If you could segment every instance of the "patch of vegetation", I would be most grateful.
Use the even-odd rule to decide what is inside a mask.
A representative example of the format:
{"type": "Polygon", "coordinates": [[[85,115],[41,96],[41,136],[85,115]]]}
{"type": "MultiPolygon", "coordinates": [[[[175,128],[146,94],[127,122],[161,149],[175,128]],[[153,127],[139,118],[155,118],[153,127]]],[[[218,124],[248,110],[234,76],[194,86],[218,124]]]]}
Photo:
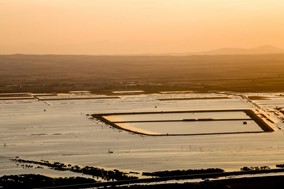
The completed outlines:
{"type": "Polygon", "coordinates": [[[263,166],[259,167],[257,166],[255,167],[243,167],[239,170],[244,171],[257,171],[266,170],[270,170],[270,167],[268,166],[263,166]]]}
{"type": "Polygon", "coordinates": [[[276,167],[280,168],[284,168],[284,164],[277,164],[276,167]]]}
{"type": "MultiPolygon", "coordinates": [[[[73,165],[69,164],[67,165],[63,163],[57,162],[51,162],[43,160],[39,161],[25,160],[17,158],[13,159],[10,159],[13,161],[24,164],[32,164],[49,167],[49,168],[60,171],[69,171],[78,173],[82,173],[88,175],[99,177],[106,180],[125,180],[138,179],[138,177],[130,176],[128,174],[115,169],[116,170],[106,170],[99,168],[87,166],[83,167],[81,167],[77,165],[73,165]]],[[[25,165],[25,167],[27,167],[31,168],[33,167],[29,165],[25,165]]]]}
{"type": "Polygon", "coordinates": [[[6,189],[28,189],[40,187],[50,187],[57,186],[70,185],[79,184],[92,183],[96,183],[95,179],[91,179],[79,177],[53,178],[41,175],[35,174],[24,174],[22,175],[14,175],[4,176],[0,177],[0,186],[1,186],[6,189]]]}
{"type": "Polygon", "coordinates": [[[177,176],[181,175],[198,174],[216,173],[223,173],[224,171],[223,169],[215,168],[208,168],[210,169],[205,169],[191,170],[193,169],[185,170],[177,170],[167,171],[149,172],[143,172],[144,177],[145,176],[160,177],[177,176]]]}

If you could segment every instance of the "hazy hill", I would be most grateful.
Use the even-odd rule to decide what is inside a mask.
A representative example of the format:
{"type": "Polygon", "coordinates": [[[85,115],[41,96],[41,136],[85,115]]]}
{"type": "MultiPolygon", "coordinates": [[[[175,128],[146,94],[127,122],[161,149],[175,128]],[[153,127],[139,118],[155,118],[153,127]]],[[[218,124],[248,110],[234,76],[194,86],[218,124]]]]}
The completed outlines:
{"type": "Polygon", "coordinates": [[[184,53],[169,53],[168,55],[180,56],[189,55],[248,55],[267,54],[280,54],[284,53],[284,49],[268,45],[263,45],[265,46],[259,46],[259,47],[244,49],[246,48],[223,48],[207,51],[200,52],[184,53]]]}

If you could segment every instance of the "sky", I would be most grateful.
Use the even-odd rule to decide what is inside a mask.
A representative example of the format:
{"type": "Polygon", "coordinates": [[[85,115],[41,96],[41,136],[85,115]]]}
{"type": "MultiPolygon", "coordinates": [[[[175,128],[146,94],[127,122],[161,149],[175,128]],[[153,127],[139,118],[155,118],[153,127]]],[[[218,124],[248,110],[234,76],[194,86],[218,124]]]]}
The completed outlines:
{"type": "Polygon", "coordinates": [[[178,53],[203,51],[227,47],[250,48],[265,45],[271,45],[284,48],[284,0],[278,0],[0,0],[0,54],[90,54],[94,55],[103,54],[133,54],[156,53],[178,53]]]}

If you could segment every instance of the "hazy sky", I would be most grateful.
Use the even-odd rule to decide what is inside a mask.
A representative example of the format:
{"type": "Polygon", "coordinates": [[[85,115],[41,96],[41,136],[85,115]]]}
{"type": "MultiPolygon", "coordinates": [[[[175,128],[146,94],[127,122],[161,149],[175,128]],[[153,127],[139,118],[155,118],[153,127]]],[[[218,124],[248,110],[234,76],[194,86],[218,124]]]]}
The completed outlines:
{"type": "Polygon", "coordinates": [[[21,53],[42,54],[123,54],[201,51],[225,47],[239,47],[248,48],[268,44],[284,48],[284,0],[279,0],[0,0],[0,54],[21,53]]]}

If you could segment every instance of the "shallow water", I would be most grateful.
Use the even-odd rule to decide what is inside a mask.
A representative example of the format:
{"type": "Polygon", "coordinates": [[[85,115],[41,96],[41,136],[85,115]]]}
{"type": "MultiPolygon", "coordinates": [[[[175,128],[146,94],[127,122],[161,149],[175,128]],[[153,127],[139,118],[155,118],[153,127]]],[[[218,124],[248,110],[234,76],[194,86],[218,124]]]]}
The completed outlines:
{"type": "Polygon", "coordinates": [[[186,113],[180,112],[182,113],[170,113],[146,114],[116,115],[105,116],[103,117],[113,122],[122,121],[145,121],[166,120],[173,120],[194,119],[249,119],[249,118],[244,112],[238,111],[240,112],[202,112],[186,113]]]}
{"type": "Polygon", "coordinates": [[[253,121],[246,121],[247,123],[245,126],[242,121],[221,121],[223,122],[217,121],[207,121],[205,122],[161,122],[139,123],[118,123],[117,125],[123,128],[129,129],[134,131],[138,131],[142,130],[141,132],[148,134],[154,133],[165,134],[181,134],[179,135],[188,134],[198,134],[227,133],[231,133],[254,132],[259,132],[264,131],[253,121]]]}
{"type": "MultiPolygon", "coordinates": [[[[231,95],[231,99],[167,101],[159,101],[158,98],[183,98],[217,96],[214,94],[192,94],[167,94],[131,95],[123,96],[119,99],[67,100],[48,101],[48,105],[44,101],[30,100],[0,100],[0,152],[1,156],[0,175],[9,174],[16,174],[28,171],[17,166],[8,159],[18,156],[23,159],[57,161],[65,163],[102,167],[109,169],[114,169],[140,171],[154,171],[170,169],[185,169],[217,167],[229,170],[237,170],[244,166],[261,166],[265,165],[274,166],[278,163],[283,163],[284,153],[284,138],[283,125],[278,118],[270,110],[276,106],[273,99],[259,102],[264,112],[268,113],[276,123],[272,125],[276,132],[268,133],[242,134],[203,136],[195,136],[157,137],[134,135],[130,133],[113,128],[101,122],[89,119],[86,114],[123,112],[170,111],[230,109],[246,109],[255,108],[254,105],[237,96],[231,95]],[[109,155],[108,150],[114,151],[109,155]]],[[[167,128],[172,132],[181,132],[185,128],[190,133],[195,127],[182,124],[178,127],[169,124],[167,128]]],[[[218,125],[213,125],[216,130],[239,128],[244,126],[237,122],[228,124],[219,128],[218,125]]],[[[243,117],[243,113],[239,114],[226,114],[227,117],[243,117]]],[[[46,170],[32,169],[27,172],[42,173],[46,170]]],[[[205,124],[202,128],[206,131],[214,127],[205,124]]],[[[284,106],[284,100],[277,100],[277,106],[284,106]]],[[[140,124],[140,129],[148,129],[149,125],[140,124]]],[[[152,125],[151,130],[159,132],[160,125],[157,131],[157,126],[152,125]]],[[[206,113],[193,116],[207,117],[206,113]]],[[[174,115],[175,119],[181,115],[174,115]]],[[[248,125],[254,128],[254,124],[248,125]]]]}

